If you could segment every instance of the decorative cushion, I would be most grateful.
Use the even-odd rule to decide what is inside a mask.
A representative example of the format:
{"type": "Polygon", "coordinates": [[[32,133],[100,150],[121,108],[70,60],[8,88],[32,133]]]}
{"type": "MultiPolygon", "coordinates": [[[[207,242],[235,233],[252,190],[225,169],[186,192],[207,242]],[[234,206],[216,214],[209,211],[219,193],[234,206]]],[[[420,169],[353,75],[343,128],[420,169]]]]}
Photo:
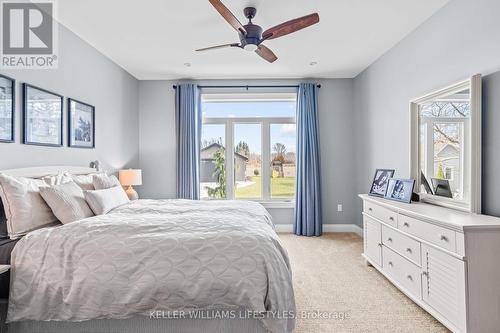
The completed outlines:
{"type": "Polygon", "coordinates": [[[64,173],[59,173],[58,175],[50,176],[48,176],[41,178],[48,186],[49,184],[49,186],[62,184],[71,181],[71,178],[69,177],[64,173]]]}
{"type": "Polygon", "coordinates": [[[118,186],[122,187],[119,181],[116,176],[112,175],[113,176],[108,176],[107,174],[103,173],[101,174],[97,174],[93,175],[93,183],[95,190],[99,190],[112,188],[113,187],[118,186]]]}
{"type": "Polygon", "coordinates": [[[95,190],[95,188],[93,182],[93,177],[96,175],[100,175],[104,173],[94,173],[83,175],[74,175],[69,173],[65,173],[65,175],[75,182],[82,190],[95,190]]]}
{"type": "Polygon", "coordinates": [[[121,186],[116,186],[106,189],[90,191],[84,191],[84,195],[87,202],[90,207],[95,215],[100,215],[105,214],[117,207],[130,202],[125,192],[121,186]]]}
{"type": "Polygon", "coordinates": [[[49,206],[54,214],[62,224],[66,224],[89,217],[94,216],[92,211],[86,201],[82,189],[75,182],[71,181],[63,184],[49,187],[40,187],[40,194],[49,206]]]}
{"type": "Polygon", "coordinates": [[[59,222],[39,193],[39,188],[48,186],[44,180],[10,176],[5,174],[0,174],[0,196],[4,205],[5,214],[7,219],[7,228],[10,239],[16,239],[24,235],[30,231],[59,222]]]}

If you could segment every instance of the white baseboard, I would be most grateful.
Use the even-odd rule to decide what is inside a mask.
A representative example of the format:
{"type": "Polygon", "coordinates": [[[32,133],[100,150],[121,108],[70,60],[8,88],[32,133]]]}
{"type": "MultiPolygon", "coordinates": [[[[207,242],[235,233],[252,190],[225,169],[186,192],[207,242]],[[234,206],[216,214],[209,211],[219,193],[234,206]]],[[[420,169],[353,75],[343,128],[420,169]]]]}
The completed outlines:
{"type": "MultiPolygon", "coordinates": [[[[362,228],[357,225],[353,224],[323,224],[323,232],[350,232],[355,233],[362,237],[363,237],[363,232],[362,228]]],[[[293,233],[293,224],[276,224],[276,231],[284,233],[293,233]]]]}

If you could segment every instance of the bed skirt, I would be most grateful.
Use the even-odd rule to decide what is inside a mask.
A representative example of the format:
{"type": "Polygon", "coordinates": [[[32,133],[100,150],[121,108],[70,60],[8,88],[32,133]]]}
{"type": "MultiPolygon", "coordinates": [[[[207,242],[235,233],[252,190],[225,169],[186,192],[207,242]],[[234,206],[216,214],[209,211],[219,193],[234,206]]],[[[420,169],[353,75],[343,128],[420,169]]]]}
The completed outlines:
{"type": "Polygon", "coordinates": [[[75,332],[82,333],[141,333],[145,332],[152,333],[162,333],[166,332],[187,333],[199,332],[208,333],[229,333],[233,332],[246,333],[267,333],[260,321],[255,319],[166,319],[151,319],[141,316],[120,320],[93,320],[81,322],[58,322],[52,321],[46,322],[32,321],[9,323],[7,332],[18,333],[58,333],[56,332],[67,333],[75,332]]]}
{"type": "Polygon", "coordinates": [[[207,333],[230,333],[234,332],[243,333],[268,333],[259,319],[152,319],[146,316],[138,316],[126,319],[111,319],[93,320],[78,322],[36,321],[30,321],[16,322],[5,324],[7,305],[6,300],[0,300],[0,313],[0,333],[91,333],[141,333],[145,332],[152,333],[163,333],[167,332],[186,333],[200,332],[207,333]]]}

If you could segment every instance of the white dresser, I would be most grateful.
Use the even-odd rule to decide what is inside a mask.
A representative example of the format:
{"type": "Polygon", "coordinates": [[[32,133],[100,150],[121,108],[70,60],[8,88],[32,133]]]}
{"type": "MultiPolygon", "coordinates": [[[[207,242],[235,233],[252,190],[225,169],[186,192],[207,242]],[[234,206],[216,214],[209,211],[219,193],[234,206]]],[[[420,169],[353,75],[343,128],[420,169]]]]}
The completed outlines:
{"type": "Polygon", "coordinates": [[[364,258],[410,298],[454,332],[486,333],[500,332],[500,218],[482,215],[474,215],[424,203],[406,204],[366,195],[359,195],[363,202],[364,240],[364,258]]]}

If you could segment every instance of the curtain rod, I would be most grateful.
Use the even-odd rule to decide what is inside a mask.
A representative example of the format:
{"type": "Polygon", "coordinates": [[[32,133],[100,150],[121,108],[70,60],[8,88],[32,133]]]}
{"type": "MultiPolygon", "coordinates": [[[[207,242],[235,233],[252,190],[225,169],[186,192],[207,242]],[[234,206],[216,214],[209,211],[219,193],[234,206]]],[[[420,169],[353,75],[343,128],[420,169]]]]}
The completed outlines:
{"type": "MultiPolygon", "coordinates": [[[[246,88],[247,90],[250,88],[299,88],[299,85],[236,85],[216,86],[208,86],[198,85],[197,87],[202,89],[211,88],[246,88]]],[[[319,87],[317,88],[321,88],[321,84],[319,84],[315,86],[319,87]]],[[[173,89],[175,89],[178,87],[175,85],[173,85],[173,89]]]]}

